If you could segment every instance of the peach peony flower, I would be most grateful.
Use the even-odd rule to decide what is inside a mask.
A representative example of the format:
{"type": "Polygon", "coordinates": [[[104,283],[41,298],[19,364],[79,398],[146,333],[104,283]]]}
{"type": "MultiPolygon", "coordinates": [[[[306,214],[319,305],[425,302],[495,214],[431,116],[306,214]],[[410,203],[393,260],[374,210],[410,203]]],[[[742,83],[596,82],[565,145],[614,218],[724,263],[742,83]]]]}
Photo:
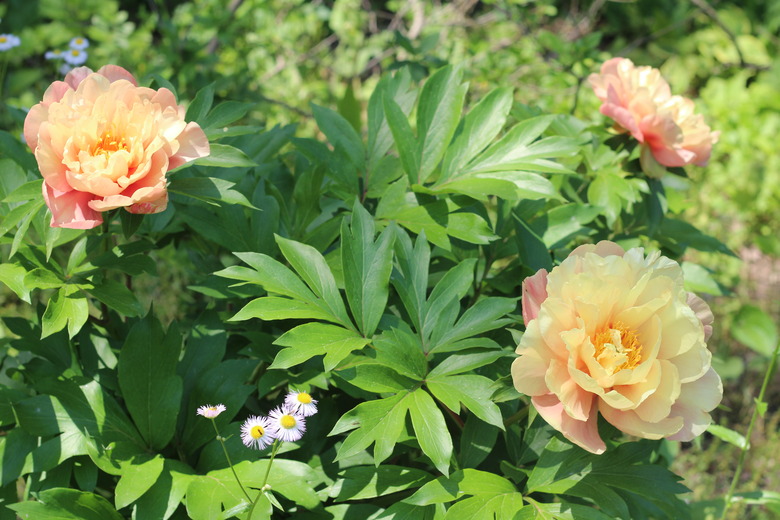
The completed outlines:
{"type": "Polygon", "coordinates": [[[716,143],[719,133],[710,131],[702,116],[694,114],[694,104],[690,99],[672,95],[668,84],[662,77],[659,70],[648,66],[635,67],[631,60],[623,58],[612,58],[602,65],[600,74],[591,74],[589,81],[596,95],[603,102],[600,112],[615,120],[618,126],[627,131],[642,144],[640,160],[644,171],[649,175],[655,177],[662,175],[665,167],[678,167],[690,164],[705,166],[710,158],[712,145],[716,143]]]}
{"type": "Polygon", "coordinates": [[[532,402],[542,417],[572,442],[595,454],[607,449],[597,430],[597,413],[625,433],[644,438],[689,441],[704,431],[711,421],[709,413],[722,399],[722,383],[711,365],[711,356],[705,342],[711,332],[712,314],[704,301],[684,290],[682,270],[679,264],[657,253],[645,257],[641,248],[625,251],[615,243],[603,241],[595,245],[581,246],[549,273],[541,270],[523,282],[523,313],[527,328],[517,349],[519,356],[512,364],[512,377],[517,390],[532,397],[532,402]]]}
{"type": "Polygon", "coordinates": [[[119,66],[107,65],[95,73],[86,67],[79,67],[68,73],[63,81],[56,81],[46,90],[42,102],[32,107],[25,120],[24,131],[25,140],[33,151],[44,179],[43,196],[52,213],[51,226],[81,229],[93,228],[103,223],[101,212],[122,207],[132,213],[158,213],[167,207],[166,172],[183,164],[209,154],[209,143],[203,131],[195,122],[184,122],[185,109],[178,105],[172,92],[164,88],[157,90],[137,86],[137,82],[129,72],[119,66]]]}

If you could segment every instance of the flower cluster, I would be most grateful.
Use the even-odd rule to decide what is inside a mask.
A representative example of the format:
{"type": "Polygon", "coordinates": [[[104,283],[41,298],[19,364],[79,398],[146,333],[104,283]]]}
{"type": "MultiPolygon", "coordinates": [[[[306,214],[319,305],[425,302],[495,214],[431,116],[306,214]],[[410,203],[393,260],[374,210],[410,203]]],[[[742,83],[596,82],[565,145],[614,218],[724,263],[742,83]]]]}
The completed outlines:
{"type": "Polygon", "coordinates": [[[23,136],[34,153],[43,178],[43,196],[52,214],[51,226],[79,229],[94,228],[103,222],[102,213],[119,207],[136,214],[158,213],[166,209],[168,200],[166,173],[172,169],[209,154],[210,148],[206,135],[197,123],[184,121],[185,111],[170,90],[139,87],[135,79],[126,69],[113,65],[107,65],[95,72],[86,67],[78,67],[67,74],[63,81],[56,81],[46,90],[42,101],[31,108],[25,120],[23,136]]]}
{"type": "Polygon", "coordinates": [[[712,132],[701,116],[694,113],[694,103],[690,99],[672,94],[668,84],[661,75],[659,70],[648,66],[636,67],[631,60],[619,57],[610,59],[602,65],[600,74],[591,74],[589,81],[597,96],[602,102],[600,112],[613,119],[621,130],[629,132],[642,145],[640,159],[643,171],[651,177],[662,177],[666,167],[679,167],[691,164],[705,166],[709,160],[713,144],[717,143],[718,133],[712,132]]]}
{"type": "MultiPolygon", "coordinates": [[[[269,412],[268,416],[251,416],[241,425],[241,439],[245,446],[256,449],[263,449],[277,440],[285,442],[294,442],[301,439],[306,429],[306,418],[317,413],[316,402],[308,392],[292,391],[287,394],[283,404],[269,412]]],[[[206,418],[213,419],[226,409],[222,404],[214,406],[208,405],[198,408],[197,413],[206,418]]]]}
{"type": "Polygon", "coordinates": [[[18,37],[12,34],[0,34],[0,52],[8,51],[9,50],[20,45],[22,41],[18,37]]]}
{"type": "Polygon", "coordinates": [[[701,434],[711,422],[710,413],[722,399],[722,383],[711,365],[711,355],[705,343],[712,331],[713,314],[703,300],[684,290],[682,269],[679,264],[657,253],[645,256],[641,247],[625,251],[615,243],[604,241],[594,245],[581,246],[549,273],[541,270],[523,282],[522,304],[526,330],[517,349],[519,356],[512,364],[512,377],[517,390],[532,397],[532,402],[542,417],[572,442],[594,453],[602,453],[607,448],[598,433],[597,420],[598,413],[623,432],[643,438],[688,441],[701,434]]]}
{"type": "Polygon", "coordinates": [[[89,40],[83,37],[75,37],[70,40],[68,49],[63,51],[57,50],[47,51],[44,56],[46,60],[58,60],[62,59],[65,63],[60,68],[60,73],[67,74],[75,66],[81,65],[85,63],[88,57],[86,50],[90,45],[89,40]]]}

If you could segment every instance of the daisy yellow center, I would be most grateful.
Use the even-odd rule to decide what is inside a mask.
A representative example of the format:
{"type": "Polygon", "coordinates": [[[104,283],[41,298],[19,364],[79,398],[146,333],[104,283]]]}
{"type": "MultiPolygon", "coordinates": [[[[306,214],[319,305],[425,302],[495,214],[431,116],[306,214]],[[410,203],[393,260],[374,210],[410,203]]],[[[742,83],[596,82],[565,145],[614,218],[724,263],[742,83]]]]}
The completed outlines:
{"type": "Polygon", "coordinates": [[[80,55],[82,53],[78,50],[75,49],[70,51],[71,55],[75,57],[80,55]]]}
{"type": "Polygon", "coordinates": [[[595,350],[594,357],[607,371],[613,374],[621,370],[635,368],[642,360],[642,346],[635,331],[630,329],[622,323],[618,322],[599,331],[593,339],[595,350]]]}
{"type": "Polygon", "coordinates": [[[7,37],[3,36],[0,36],[0,43],[6,43],[7,41],[7,37]]]}
{"type": "Polygon", "coordinates": [[[280,418],[279,422],[282,427],[286,429],[290,429],[295,427],[297,422],[295,418],[293,416],[289,415],[284,415],[280,418]]]}
{"type": "Polygon", "coordinates": [[[108,132],[102,138],[96,145],[94,150],[93,155],[109,155],[119,150],[127,150],[128,147],[124,139],[116,136],[108,132]]]}
{"type": "Polygon", "coordinates": [[[250,431],[250,435],[255,439],[260,439],[264,434],[264,428],[259,425],[255,425],[250,431]]]}
{"type": "Polygon", "coordinates": [[[313,401],[311,397],[308,393],[302,392],[298,394],[297,399],[301,404],[309,404],[313,401]]]}
{"type": "Polygon", "coordinates": [[[83,43],[83,40],[79,38],[78,37],[75,41],[75,44],[80,45],[83,43]]]}

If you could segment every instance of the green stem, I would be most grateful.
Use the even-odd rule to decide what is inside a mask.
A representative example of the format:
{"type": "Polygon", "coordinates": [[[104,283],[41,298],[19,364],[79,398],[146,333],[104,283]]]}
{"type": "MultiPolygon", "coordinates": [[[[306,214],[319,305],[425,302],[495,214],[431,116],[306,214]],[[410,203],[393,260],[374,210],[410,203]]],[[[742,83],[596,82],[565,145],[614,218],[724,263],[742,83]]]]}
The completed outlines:
{"type": "Polygon", "coordinates": [[[222,447],[225,456],[231,470],[241,490],[246,497],[249,502],[253,502],[251,498],[243,486],[234,468],[223,439],[219,432],[214,419],[211,419],[211,421],[215,430],[217,439],[220,443],[222,447]]]}
{"type": "Polygon", "coordinates": [[[277,439],[275,439],[273,445],[271,454],[268,466],[257,496],[250,509],[246,520],[252,520],[252,515],[257,503],[265,491],[265,487],[267,483],[271,468],[275,457],[281,444],[281,442],[277,439]]]}
{"type": "Polygon", "coordinates": [[[745,442],[742,448],[735,473],[725,499],[721,519],[725,519],[742,472],[742,470],[750,444],[753,430],[759,414],[759,405],[764,402],[765,393],[772,374],[776,366],[778,357],[780,354],[780,343],[778,343],[773,352],[770,362],[766,371],[756,404],[746,433],[745,442]]]}

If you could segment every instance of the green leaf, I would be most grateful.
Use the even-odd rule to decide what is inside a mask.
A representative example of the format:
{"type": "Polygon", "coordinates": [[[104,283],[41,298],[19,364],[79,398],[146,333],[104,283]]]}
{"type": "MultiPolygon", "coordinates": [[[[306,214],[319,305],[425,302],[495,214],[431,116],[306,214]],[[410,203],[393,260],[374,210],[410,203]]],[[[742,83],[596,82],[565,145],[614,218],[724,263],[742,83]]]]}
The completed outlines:
{"type": "Polygon", "coordinates": [[[504,430],[503,419],[498,406],[489,399],[495,390],[493,381],[483,376],[470,374],[466,375],[442,376],[434,378],[429,377],[426,382],[429,389],[434,396],[456,414],[460,412],[460,403],[485,422],[504,430]]]}
{"type": "Polygon", "coordinates": [[[734,318],[732,325],[731,333],[733,337],[756,352],[768,358],[771,358],[774,350],[780,339],[778,336],[778,329],[770,317],[758,307],[749,304],[742,307],[734,318]]]}
{"type": "Polygon", "coordinates": [[[515,242],[517,246],[520,261],[532,271],[537,271],[541,269],[552,270],[552,260],[550,252],[542,237],[523,219],[519,217],[516,210],[513,214],[513,218],[515,227],[515,242]]]}
{"type": "Polygon", "coordinates": [[[370,342],[370,338],[363,337],[354,331],[330,324],[311,322],[296,327],[286,332],[273,343],[287,348],[279,352],[270,368],[279,369],[285,369],[300,364],[317,355],[326,355],[323,361],[326,372],[332,370],[354,350],[364,347],[370,342]]]}
{"type": "Polygon", "coordinates": [[[38,171],[37,163],[35,157],[30,151],[29,147],[20,141],[19,138],[4,130],[0,130],[0,149],[3,155],[11,159],[27,171],[36,172],[38,171]]]}
{"type": "Polygon", "coordinates": [[[158,455],[153,458],[138,464],[131,464],[126,467],[116,486],[115,493],[115,503],[118,510],[131,504],[137,500],[153,486],[162,472],[164,465],[164,458],[158,455]]]}
{"type": "Polygon", "coordinates": [[[155,518],[166,519],[172,516],[176,510],[180,506],[189,485],[196,477],[192,468],[176,460],[165,459],[163,469],[160,475],[148,491],[141,496],[134,504],[136,518],[155,518]]]}
{"type": "Polygon", "coordinates": [[[420,234],[412,248],[412,241],[406,233],[397,228],[397,238],[395,242],[395,254],[398,264],[398,268],[392,272],[391,280],[415,328],[420,331],[425,318],[424,313],[425,309],[428,279],[428,273],[430,258],[430,248],[427,243],[424,232],[420,234]]]}
{"type": "Polygon", "coordinates": [[[111,505],[105,498],[92,493],[62,488],[54,488],[39,492],[37,501],[30,501],[7,505],[16,512],[22,518],[33,518],[37,520],[120,520],[124,518],[111,505]]]}
{"type": "Polygon", "coordinates": [[[584,204],[564,204],[545,212],[531,223],[532,229],[541,237],[547,249],[554,249],[565,246],[571,239],[580,234],[589,232],[584,226],[594,220],[600,213],[597,208],[584,204]]]}
{"type": "Polygon", "coordinates": [[[741,449],[750,449],[746,438],[741,434],[729,428],[720,425],[710,424],[707,428],[708,432],[722,440],[736,446],[741,449]]]}
{"type": "MultiPolygon", "coordinates": [[[[423,338],[430,338],[438,329],[443,335],[443,328],[449,325],[441,321],[441,316],[445,309],[465,296],[471,287],[473,280],[476,259],[466,259],[451,269],[441,278],[432,291],[426,303],[422,325],[421,334],[423,338]]],[[[431,348],[426,344],[426,352],[431,348]]]]}
{"type": "Polygon", "coordinates": [[[337,375],[345,381],[365,391],[377,393],[393,393],[409,389],[415,386],[419,380],[407,377],[400,374],[388,366],[380,364],[375,364],[369,361],[365,361],[367,362],[354,364],[338,370],[337,375]]]}
{"type": "Polygon", "coordinates": [[[630,190],[625,180],[614,173],[604,172],[597,175],[588,187],[587,194],[588,201],[591,205],[600,207],[606,217],[608,226],[613,226],[620,214],[624,206],[624,199],[629,196],[630,190]]]}
{"type": "Polygon", "coordinates": [[[276,241],[284,256],[313,292],[322,299],[325,305],[332,315],[338,319],[343,326],[352,329],[352,324],[348,316],[341,296],[336,285],[334,277],[323,256],[311,246],[275,235],[276,241]]]}
{"type": "Polygon", "coordinates": [[[418,487],[432,479],[430,474],[422,470],[391,465],[383,465],[378,467],[368,466],[356,466],[348,468],[339,473],[339,477],[331,488],[329,495],[339,501],[368,499],[418,487]]]}
{"type": "Polygon", "coordinates": [[[369,100],[367,113],[368,125],[368,148],[370,169],[373,171],[377,164],[385,155],[393,143],[393,136],[385,117],[384,98],[391,98],[401,110],[401,114],[405,117],[411,112],[417,97],[416,91],[412,90],[411,78],[408,69],[404,68],[396,72],[394,76],[386,75],[381,78],[369,100]]]}
{"type": "Polygon", "coordinates": [[[445,66],[428,78],[421,91],[417,112],[417,118],[419,170],[416,176],[412,177],[412,183],[423,184],[434,170],[440,161],[458,125],[468,85],[461,84],[462,76],[462,69],[445,66]]]}
{"type": "Polygon", "coordinates": [[[353,209],[351,226],[348,226],[346,220],[342,221],[342,239],[341,254],[346,293],[352,314],[359,329],[365,337],[370,337],[374,332],[385,309],[389,292],[389,280],[392,268],[392,248],[395,236],[394,228],[388,226],[374,242],[374,220],[356,199],[353,209]]]}
{"type": "Polygon", "coordinates": [[[219,202],[227,204],[238,204],[253,209],[258,209],[241,193],[233,189],[235,183],[223,179],[208,177],[174,177],[167,189],[171,192],[190,197],[212,204],[219,202]]]}
{"type": "Polygon", "coordinates": [[[159,450],[166,446],[174,436],[178,413],[181,407],[182,391],[182,380],[175,371],[181,350],[181,335],[174,323],[166,333],[151,311],[146,317],[136,323],[130,331],[119,355],[118,372],[119,385],[129,411],[142,436],[152,449],[159,450]]]}
{"type": "Polygon", "coordinates": [[[519,513],[524,512],[528,509],[524,507],[524,498],[522,494],[516,492],[496,495],[492,496],[486,495],[477,495],[458,502],[449,509],[443,520],[471,519],[476,520],[492,520],[496,518],[509,519],[515,520],[520,518],[519,513]]]}
{"type": "Polygon", "coordinates": [[[476,468],[489,456],[495,446],[498,435],[500,430],[477,418],[476,415],[471,415],[466,419],[464,428],[461,437],[459,458],[461,467],[466,468],[476,468]]]}
{"type": "Polygon", "coordinates": [[[488,145],[498,134],[503,127],[512,105],[512,88],[499,88],[493,90],[478,103],[463,120],[462,126],[452,143],[447,149],[442,165],[442,174],[439,179],[440,183],[454,175],[488,145]]]}
{"type": "Polygon", "coordinates": [[[42,330],[41,339],[60,331],[67,325],[70,338],[74,337],[86,322],[89,315],[88,302],[76,285],[62,285],[49,301],[41,319],[42,330]]]}
{"type": "Polygon", "coordinates": [[[275,297],[261,297],[251,301],[237,313],[228,321],[242,321],[254,318],[258,318],[262,320],[299,319],[312,319],[330,321],[335,320],[329,312],[325,312],[319,307],[310,303],[289,298],[275,297]]]}
{"type": "Polygon", "coordinates": [[[436,378],[441,376],[452,375],[470,371],[485,365],[491,364],[497,360],[508,355],[505,351],[478,351],[474,352],[459,352],[451,353],[427,375],[431,378],[436,378]]]}
{"type": "Polygon", "coordinates": [[[392,449],[404,428],[406,413],[410,405],[409,391],[401,391],[387,398],[363,402],[344,414],[328,434],[330,436],[353,430],[345,439],[338,449],[336,461],[343,460],[359,453],[375,442],[374,459],[377,466],[392,454],[392,449]]]}
{"type": "Polygon", "coordinates": [[[185,117],[185,121],[193,121],[198,123],[203,127],[207,115],[211,108],[213,101],[215,90],[213,82],[198,91],[187,109],[185,117]]]}
{"type": "Polygon", "coordinates": [[[721,288],[709,270],[697,264],[690,262],[682,262],[681,265],[683,272],[685,289],[691,292],[698,293],[703,293],[717,295],[723,295],[721,288]]]}
{"type": "Polygon", "coordinates": [[[6,203],[25,202],[34,199],[40,199],[42,196],[42,187],[43,179],[37,179],[21,185],[3,199],[2,202],[6,203]]]}
{"type": "Polygon", "coordinates": [[[249,103],[234,101],[226,101],[221,103],[212,109],[205,118],[203,126],[204,129],[219,128],[225,127],[245,116],[247,112],[257,105],[254,103],[249,103]]]}
{"type": "Polygon", "coordinates": [[[25,285],[25,278],[27,274],[27,270],[21,265],[17,263],[4,263],[0,265],[0,282],[4,283],[9,288],[23,301],[30,304],[30,290],[25,285]]]}
{"type": "Polygon", "coordinates": [[[128,317],[136,317],[141,316],[144,312],[144,308],[132,292],[124,284],[111,280],[105,279],[98,285],[84,287],[85,291],[100,301],[121,314],[128,317]]]}
{"type": "Polygon", "coordinates": [[[401,163],[408,177],[410,183],[416,183],[419,176],[421,158],[415,135],[410,126],[406,115],[396,102],[389,96],[384,96],[383,101],[384,111],[387,123],[391,131],[401,163]]]}
{"type": "Polygon", "coordinates": [[[421,381],[426,378],[428,362],[423,350],[419,337],[407,328],[391,327],[373,340],[375,356],[371,362],[377,363],[391,368],[398,373],[416,381],[421,381]]]}
{"type": "Polygon", "coordinates": [[[453,447],[452,440],[441,412],[428,393],[421,389],[411,392],[408,406],[416,436],[422,450],[431,460],[436,468],[443,474],[448,475],[450,459],[453,447]]]}
{"type": "Polygon", "coordinates": [[[210,143],[210,152],[208,156],[199,158],[187,165],[195,165],[227,168],[236,167],[252,167],[258,165],[254,161],[247,156],[243,151],[229,145],[224,144],[210,143]]]}
{"type": "Polygon", "coordinates": [[[471,469],[465,469],[454,472],[448,477],[440,477],[424,485],[411,496],[403,501],[406,503],[421,506],[454,501],[465,495],[497,495],[511,493],[517,493],[515,486],[508,480],[493,473],[471,469]]]}
{"type": "Polygon", "coordinates": [[[363,142],[354,127],[342,116],[338,113],[332,110],[312,103],[311,106],[314,117],[321,131],[323,132],[335,149],[342,151],[357,170],[362,171],[365,167],[365,156],[366,154],[363,142]]]}
{"type": "Polygon", "coordinates": [[[510,318],[504,318],[507,314],[516,310],[516,300],[512,298],[489,297],[480,300],[466,310],[453,326],[446,328],[435,329],[430,339],[429,352],[441,352],[449,350],[459,350],[460,346],[455,344],[459,341],[474,337],[485,332],[499,328],[511,322],[510,318]]]}

